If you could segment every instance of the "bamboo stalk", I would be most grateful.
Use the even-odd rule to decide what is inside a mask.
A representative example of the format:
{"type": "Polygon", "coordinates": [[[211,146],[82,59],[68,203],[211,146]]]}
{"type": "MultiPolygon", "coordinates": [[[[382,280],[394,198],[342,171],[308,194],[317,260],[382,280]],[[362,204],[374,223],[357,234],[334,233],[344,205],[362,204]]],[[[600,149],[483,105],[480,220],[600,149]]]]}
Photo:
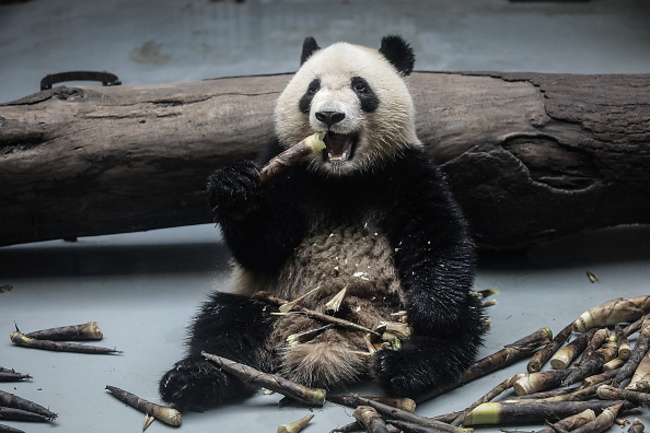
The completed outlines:
{"type": "Polygon", "coordinates": [[[597,390],[599,386],[603,386],[603,384],[590,385],[592,386],[581,387],[577,389],[572,392],[568,393],[547,398],[545,401],[585,401],[595,397],[597,390]]]}
{"type": "Polygon", "coordinates": [[[542,367],[570,337],[573,329],[572,323],[561,330],[552,341],[548,343],[542,348],[533,354],[527,366],[527,372],[532,373],[540,371],[542,367]]]}
{"type": "Polygon", "coordinates": [[[573,387],[561,388],[556,388],[551,390],[545,391],[541,391],[526,395],[510,397],[509,400],[532,400],[530,399],[539,400],[544,400],[552,398],[561,396],[575,392],[581,389],[581,386],[577,386],[573,387]]]}
{"type": "Polygon", "coordinates": [[[280,172],[309,156],[326,148],[323,140],[325,132],[319,132],[309,136],[290,148],[271,159],[260,171],[260,182],[263,183],[280,172]]]}
{"type": "Polygon", "coordinates": [[[77,340],[75,341],[100,340],[103,338],[103,333],[95,321],[82,324],[44,329],[23,334],[27,337],[41,340],[62,341],[77,340]]]}
{"type": "Polygon", "coordinates": [[[581,365],[585,362],[590,359],[594,352],[600,348],[605,342],[609,340],[611,334],[608,328],[602,328],[596,330],[583,352],[580,360],[577,365],[581,365]]]}
{"type": "MultiPolygon", "coordinates": [[[[589,409],[599,411],[611,406],[613,402],[596,400],[590,401],[573,401],[551,402],[536,400],[515,400],[517,401],[491,402],[482,404],[469,413],[463,424],[465,426],[519,424],[538,424],[543,423],[547,420],[552,421],[557,421],[579,412],[589,409]]],[[[635,407],[630,402],[624,407],[628,408],[635,407]]]]}
{"type": "Polygon", "coordinates": [[[412,399],[403,397],[403,398],[380,397],[366,396],[365,398],[394,407],[401,410],[407,411],[411,413],[415,413],[416,406],[416,402],[412,399]]]}
{"type": "Polygon", "coordinates": [[[552,331],[548,328],[542,328],[529,335],[506,346],[502,349],[484,358],[477,361],[470,366],[463,375],[451,383],[444,385],[432,390],[417,400],[419,402],[428,400],[450,390],[470,382],[478,378],[504,368],[524,358],[529,355],[539,347],[549,342],[552,338],[552,331]]]}
{"type": "Polygon", "coordinates": [[[567,386],[594,374],[598,371],[600,371],[603,365],[616,357],[616,342],[609,342],[599,349],[595,351],[591,357],[577,368],[569,370],[570,374],[562,381],[562,386],[567,386]]]}
{"type": "Polygon", "coordinates": [[[644,406],[650,406],[650,394],[643,392],[626,389],[623,389],[612,386],[604,385],[598,386],[597,393],[598,397],[605,400],[627,400],[632,401],[644,406]]]}
{"type": "Polygon", "coordinates": [[[388,420],[387,423],[397,428],[398,432],[409,433],[437,433],[441,432],[437,428],[419,425],[414,423],[401,420],[388,420]]]}
{"type": "Polygon", "coordinates": [[[17,372],[15,370],[6,368],[0,367],[0,382],[14,382],[27,380],[32,378],[30,375],[17,372]]]}
{"type": "Polygon", "coordinates": [[[634,349],[629,358],[616,375],[615,380],[616,384],[621,384],[626,379],[632,376],[644,357],[646,357],[650,347],[650,326],[643,329],[639,335],[634,349]]]}
{"type": "MultiPolygon", "coordinates": [[[[581,412],[567,417],[560,420],[554,424],[554,427],[564,430],[570,431],[587,423],[594,420],[596,417],[595,412],[591,409],[587,409],[581,412]]],[[[538,431],[537,433],[553,433],[554,429],[550,427],[548,427],[538,431]]]]}
{"type": "Polygon", "coordinates": [[[337,427],[330,431],[330,433],[346,433],[357,432],[362,430],[362,426],[355,420],[355,421],[339,427],[337,427]]]}
{"type": "Polygon", "coordinates": [[[461,425],[468,413],[481,404],[492,400],[504,392],[512,387],[513,382],[523,375],[514,375],[494,387],[480,398],[474,402],[469,406],[458,414],[451,422],[452,425],[457,426],[461,425]]]}
{"type": "Polygon", "coordinates": [[[156,404],[141,398],[130,392],[117,387],[107,385],[105,388],[116,398],[141,411],[171,426],[180,426],[182,422],[182,415],[176,409],[156,404]]]}
{"type": "Polygon", "coordinates": [[[649,385],[650,379],[650,350],[645,353],[645,354],[636,368],[630,382],[625,389],[631,389],[631,390],[647,392],[650,391],[649,385]]]}
{"type": "Polygon", "coordinates": [[[0,406],[0,420],[5,421],[16,421],[39,422],[47,422],[51,421],[51,418],[37,413],[21,409],[14,408],[8,407],[0,406]]]}
{"type": "Polygon", "coordinates": [[[616,339],[618,347],[618,354],[621,359],[626,361],[631,355],[631,347],[629,341],[625,332],[624,328],[620,326],[616,326],[615,331],[616,339]]]}
{"type": "Polygon", "coordinates": [[[597,384],[606,382],[611,379],[614,379],[619,371],[620,370],[610,370],[612,371],[607,371],[599,374],[587,377],[583,379],[582,384],[584,386],[589,386],[597,384]]]}
{"type": "Polygon", "coordinates": [[[292,334],[287,337],[287,342],[291,345],[295,345],[303,343],[310,341],[318,335],[328,329],[334,327],[334,324],[328,324],[321,327],[313,329],[309,329],[301,332],[292,334]]]}
{"type": "Polygon", "coordinates": [[[368,433],[388,433],[385,423],[381,417],[378,413],[373,407],[367,406],[359,406],[354,410],[353,415],[356,420],[366,428],[368,433]]]}
{"type": "Polygon", "coordinates": [[[607,362],[602,366],[602,370],[605,371],[617,370],[619,369],[625,364],[626,360],[619,356],[607,362]]]}
{"type": "Polygon", "coordinates": [[[378,337],[382,336],[375,331],[356,323],[333,316],[307,309],[301,307],[299,311],[293,311],[285,313],[279,312],[272,312],[271,315],[280,316],[286,316],[302,314],[314,319],[324,322],[333,324],[340,327],[356,331],[370,333],[378,337]]]}
{"type": "Polygon", "coordinates": [[[578,355],[584,351],[597,329],[593,329],[581,334],[565,346],[557,351],[551,358],[549,362],[552,368],[560,370],[568,368],[571,363],[578,355]]]}
{"type": "Polygon", "coordinates": [[[201,352],[201,355],[221,368],[244,382],[269,389],[284,395],[307,403],[313,405],[321,406],[325,403],[326,393],[324,389],[307,387],[280,376],[269,373],[265,373],[246,365],[212,354],[201,352]]]}
{"type": "Polygon", "coordinates": [[[363,397],[350,395],[338,395],[336,396],[329,396],[327,399],[332,402],[350,407],[367,406],[373,407],[379,413],[387,418],[406,421],[421,425],[439,429],[439,431],[447,433],[471,433],[473,429],[468,429],[454,426],[431,418],[425,417],[375,401],[363,397]]]}
{"type": "Polygon", "coordinates": [[[293,311],[277,312],[270,313],[273,315],[280,316],[286,316],[294,314],[304,314],[314,319],[322,321],[322,322],[331,323],[344,328],[369,333],[381,338],[381,334],[375,331],[356,323],[312,310],[308,309],[296,304],[290,303],[267,292],[261,291],[257,291],[253,296],[254,299],[282,306],[290,304],[293,311]]]}
{"type": "Polygon", "coordinates": [[[606,408],[594,420],[579,427],[572,431],[572,433],[599,433],[603,432],[612,426],[619,412],[625,403],[624,401],[606,408]]]}
{"type": "Polygon", "coordinates": [[[1,390],[0,391],[0,406],[8,407],[25,410],[31,412],[37,413],[53,420],[57,418],[57,414],[48,410],[48,409],[32,401],[1,390]]]}
{"type": "Polygon", "coordinates": [[[571,370],[551,370],[549,371],[537,372],[526,375],[522,375],[513,382],[512,386],[517,396],[523,396],[551,388],[560,385],[565,378],[571,373],[571,370]]]}
{"type": "Polygon", "coordinates": [[[598,306],[585,311],[573,324],[574,330],[580,332],[584,332],[594,327],[598,327],[614,325],[623,322],[630,322],[636,320],[646,314],[650,313],[650,294],[633,298],[619,298],[608,301],[598,306]]]}
{"type": "Polygon", "coordinates": [[[112,349],[104,347],[75,343],[71,343],[46,340],[40,340],[27,337],[18,330],[16,330],[10,334],[10,338],[13,343],[20,346],[42,350],[68,352],[92,354],[110,354],[123,353],[116,349],[112,349]]]}

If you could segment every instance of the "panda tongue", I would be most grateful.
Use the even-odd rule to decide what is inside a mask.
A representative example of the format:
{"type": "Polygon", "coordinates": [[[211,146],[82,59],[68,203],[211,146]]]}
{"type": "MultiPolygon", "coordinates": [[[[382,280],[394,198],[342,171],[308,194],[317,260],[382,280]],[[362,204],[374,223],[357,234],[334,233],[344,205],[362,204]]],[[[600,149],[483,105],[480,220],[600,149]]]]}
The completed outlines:
{"type": "Polygon", "coordinates": [[[323,140],[326,146],[329,161],[346,161],[350,155],[351,145],[353,140],[351,135],[339,134],[328,132],[323,140]]]}

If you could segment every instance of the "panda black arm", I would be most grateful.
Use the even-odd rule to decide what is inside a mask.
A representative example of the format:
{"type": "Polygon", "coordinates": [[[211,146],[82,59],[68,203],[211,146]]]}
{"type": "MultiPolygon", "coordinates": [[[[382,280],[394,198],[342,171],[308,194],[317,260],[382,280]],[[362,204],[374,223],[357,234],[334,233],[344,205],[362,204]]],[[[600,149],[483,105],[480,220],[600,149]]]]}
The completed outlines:
{"type": "Polygon", "coordinates": [[[207,187],[210,207],[214,213],[215,221],[219,223],[225,239],[236,260],[244,267],[257,272],[273,273],[305,234],[307,226],[306,219],[296,204],[302,194],[302,184],[294,179],[294,174],[288,172],[270,180],[261,186],[259,179],[259,167],[280,150],[274,139],[269,144],[265,153],[257,163],[250,161],[242,161],[215,171],[209,178],[207,187]]]}
{"type": "Polygon", "coordinates": [[[469,296],[475,273],[475,252],[464,217],[449,189],[439,168],[421,151],[414,151],[398,164],[395,177],[391,183],[390,194],[392,204],[386,224],[388,236],[395,250],[394,257],[400,280],[406,294],[409,319],[416,332],[439,335],[450,335],[458,331],[459,323],[468,308],[469,296]]]}
{"type": "Polygon", "coordinates": [[[462,214],[451,194],[439,169],[420,152],[413,151],[397,165],[394,176],[389,182],[387,198],[391,204],[385,228],[395,250],[394,259],[405,296],[409,322],[414,330],[414,335],[403,343],[400,350],[381,350],[375,354],[372,366],[373,375],[385,391],[391,395],[415,397],[455,379],[474,361],[484,333],[482,305],[470,292],[475,272],[475,252],[462,214]]]}

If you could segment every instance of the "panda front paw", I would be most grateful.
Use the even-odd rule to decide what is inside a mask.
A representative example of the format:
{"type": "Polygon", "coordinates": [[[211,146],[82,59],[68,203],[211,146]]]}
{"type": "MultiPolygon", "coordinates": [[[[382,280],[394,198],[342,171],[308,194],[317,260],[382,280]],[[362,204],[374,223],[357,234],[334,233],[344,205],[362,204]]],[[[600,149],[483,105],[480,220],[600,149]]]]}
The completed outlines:
{"type": "Polygon", "coordinates": [[[398,397],[408,397],[413,398],[423,393],[428,389],[431,378],[421,378],[423,372],[418,372],[413,366],[411,355],[403,350],[395,350],[385,349],[375,353],[372,366],[372,374],[380,386],[388,395],[398,397]]]}
{"type": "Polygon", "coordinates": [[[256,164],[250,161],[241,161],[226,167],[214,171],[208,180],[207,190],[209,197],[209,203],[217,221],[226,218],[237,220],[242,218],[247,213],[254,209],[257,202],[256,198],[260,182],[259,170],[256,164]]]}
{"type": "Polygon", "coordinates": [[[406,397],[415,398],[435,388],[456,380],[473,361],[476,353],[476,346],[463,341],[417,336],[403,342],[399,350],[384,349],[375,353],[371,367],[373,375],[378,383],[387,394],[398,397],[406,397]]]}
{"type": "Polygon", "coordinates": [[[224,373],[216,366],[199,356],[197,357],[189,357],[175,364],[173,368],[163,375],[159,384],[159,392],[162,399],[182,411],[189,410],[200,412],[212,408],[225,401],[242,398],[250,395],[253,390],[235,378],[224,373]]]}

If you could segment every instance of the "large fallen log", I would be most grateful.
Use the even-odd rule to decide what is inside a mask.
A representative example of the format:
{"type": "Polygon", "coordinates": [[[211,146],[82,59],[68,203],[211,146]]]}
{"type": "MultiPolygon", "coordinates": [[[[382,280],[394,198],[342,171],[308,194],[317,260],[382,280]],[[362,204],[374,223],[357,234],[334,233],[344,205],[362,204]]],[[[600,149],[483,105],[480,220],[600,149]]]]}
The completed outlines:
{"type": "MultiPolygon", "coordinates": [[[[211,221],[204,195],[205,180],[211,171],[232,161],[253,156],[271,132],[274,101],[291,76],[276,75],[216,79],[200,82],[137,86],[53,88],[0,106],[0,245],[203,223],[211,221]]],[[[517,248],[565,234],[622,224],[650,222],[650,75],[579,75],[515,73],[420,73],[411,75],[410,85],[417,107],[417,132],[441,165],[468,216],[478,244],[494,248],[517,248]]]]}

